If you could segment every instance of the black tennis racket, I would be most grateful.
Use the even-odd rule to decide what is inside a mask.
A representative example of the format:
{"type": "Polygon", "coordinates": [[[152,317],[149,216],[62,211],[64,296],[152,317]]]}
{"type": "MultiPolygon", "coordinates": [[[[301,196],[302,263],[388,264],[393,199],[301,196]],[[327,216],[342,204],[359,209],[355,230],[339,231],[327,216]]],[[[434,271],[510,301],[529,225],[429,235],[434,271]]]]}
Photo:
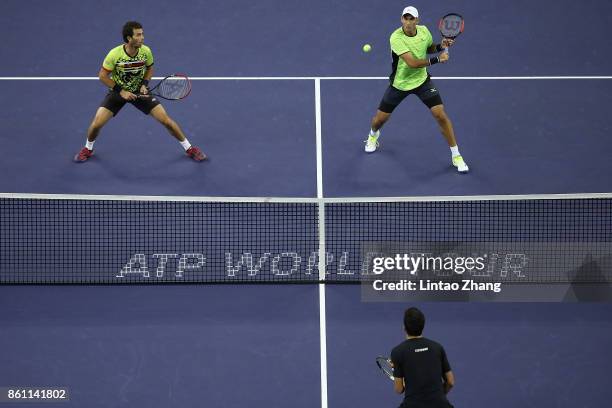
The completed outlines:
{"type": "MultiPolygon", "coordinates": [[[[455,13],[449,13],[440,19],[438,26],[440,32],[443,38],[450,39],[454,39],[458,37],[464,30],[464,21],[463,17],[459,14],[455,13]]],[[[448,48],[446,48],[446,52],[448,52],[448,48]]]]}
{"type": "Polygon", "coordinates": [[[385,375],[386,376],[394,382],[393,369],[389,358],[381,356],[380,356],[376,358],[376,363],[379,368],[385,375]]]}
{"type": "Polygon", "coordinates": [[[175,74],[164,77],[160,82],[150,89],[148,94],[140,95],[137,97],[142,98],[156,96],[168,100],[180,100],[185,98],[191,93],[191,80],[184,74],[175,74]]]}

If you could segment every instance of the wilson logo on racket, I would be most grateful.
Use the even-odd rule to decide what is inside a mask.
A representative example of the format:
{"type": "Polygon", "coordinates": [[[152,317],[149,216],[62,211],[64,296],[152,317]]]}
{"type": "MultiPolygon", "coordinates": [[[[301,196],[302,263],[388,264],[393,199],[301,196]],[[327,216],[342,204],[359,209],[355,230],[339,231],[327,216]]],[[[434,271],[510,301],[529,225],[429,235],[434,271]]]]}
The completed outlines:
{"type": "Polygon", "coordinates": [[[456,31],[458,30],[460,26],[460,22],[455,20],[456,21],[452,21],[446,20],[444,23],[445,29],[448,31],[456,31]]]}
{"type": "Polygon", "coordinates": [[[456,13],[451,13],[446,15],[440,19],[438,26],[440,32],[444,38],[454,39],[461,34],[464,30],[464,20],[462,16],[456,13]]]}

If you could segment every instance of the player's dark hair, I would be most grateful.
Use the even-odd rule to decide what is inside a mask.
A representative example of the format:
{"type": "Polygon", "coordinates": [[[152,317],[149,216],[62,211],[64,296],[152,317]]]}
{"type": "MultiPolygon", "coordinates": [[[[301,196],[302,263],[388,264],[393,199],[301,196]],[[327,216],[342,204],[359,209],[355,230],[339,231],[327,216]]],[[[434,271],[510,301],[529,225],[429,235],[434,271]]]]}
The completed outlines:
{"type": "Polygon", "coordinates": [[[142,25],[138,22],[134,21],[129,21],[124,24],[122,31],[123,38],[125,43],[128,43],[128,38],[126,37],[133,37],[133,30],[136,29],[143,29],[142,25]]]}
{"type": "Polygon", "coordinates": [[[412,307],[406,310],[404,314],[404,326],[406,333],[410,336],[419,336],[422,334],[425,324],[425,316],[418,308],[412,307]]]}

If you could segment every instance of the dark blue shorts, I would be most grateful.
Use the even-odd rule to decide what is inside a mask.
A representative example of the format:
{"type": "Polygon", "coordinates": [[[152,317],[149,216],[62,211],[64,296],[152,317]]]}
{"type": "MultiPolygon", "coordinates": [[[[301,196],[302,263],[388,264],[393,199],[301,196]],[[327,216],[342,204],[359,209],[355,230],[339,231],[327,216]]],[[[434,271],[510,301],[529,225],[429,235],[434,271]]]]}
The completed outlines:
{"type": "Polygon", "coordinates": [[[388,87],[379,105],[379,110],[386,113],[392,113],[395,108],[410,94],[414,94],[430,109],[435,106],[443,104],[441,97],[437,88],[432,80],[429,77],[423,84],[416,88],[408,91],[403,91],[396,88],[391,85],[388,87]]]}

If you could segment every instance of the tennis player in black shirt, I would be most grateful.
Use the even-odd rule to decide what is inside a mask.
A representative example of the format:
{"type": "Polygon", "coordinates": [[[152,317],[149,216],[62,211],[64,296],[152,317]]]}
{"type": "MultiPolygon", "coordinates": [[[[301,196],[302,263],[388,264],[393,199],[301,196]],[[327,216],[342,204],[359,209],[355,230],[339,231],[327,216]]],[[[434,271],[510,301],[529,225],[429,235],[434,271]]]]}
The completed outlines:
{"type": "Polygon", "coordinates": [[[406,310],[404,314],[404,326],[406,334],[406,340],[394,348],[391,353],[391,360],[395,376],[394,388],[397,393],[405,392],[405,396],[400,408],[453,408],[445,396],[454,385],[454,378],[444,348],[438,343],[422,336],[423,329],[425,324],[425,315],[418,309],[413,307],[406,310]]]}

